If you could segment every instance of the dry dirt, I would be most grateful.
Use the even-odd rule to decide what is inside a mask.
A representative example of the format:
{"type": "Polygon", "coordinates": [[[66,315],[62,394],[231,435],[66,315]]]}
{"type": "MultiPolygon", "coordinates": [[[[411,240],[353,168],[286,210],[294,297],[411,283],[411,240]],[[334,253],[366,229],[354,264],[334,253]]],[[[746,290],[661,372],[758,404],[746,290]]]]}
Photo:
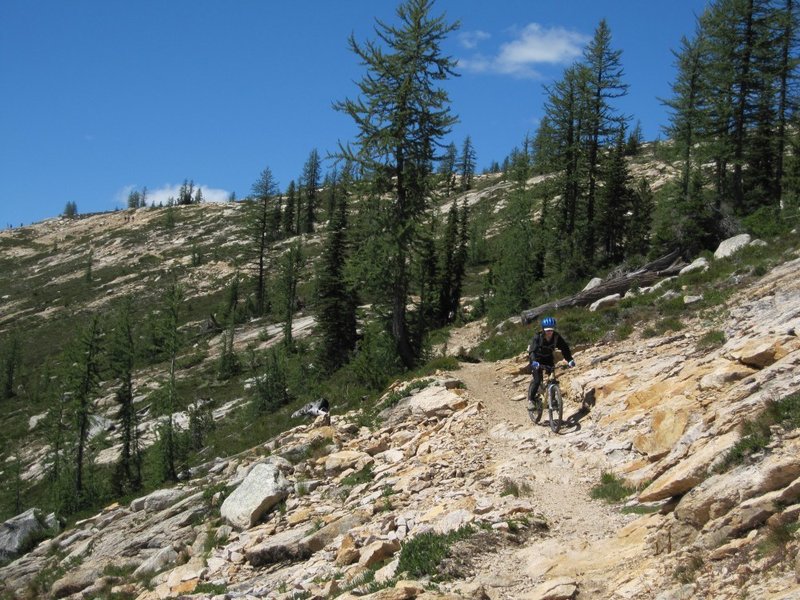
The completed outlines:
{"type": "MultiPolygon", "coordinates": [[[[470,397],[485,406],[485,443],[493,460],[493,467],[498,476],[516,482],[523,495],[533,500],[536,510],[550,526],[546,533],[533,535],[523,546],[506,545],[497,553],[475,559],[475,584],[483,585],[492,600],[522,598],[543,581],[559,576],[581,581],[581,593],[603,597],[607,583],[604,578],[585,573],[586,560],[603,541],[612,538],[638,516],[620,513],[620,508],[590,498],[590,489],[599,482],[606,458],[581,448],[596,429],[591,413],[583,411],[577,398],[565,397],[564,418],[570,421],[557,435],[548,426],[546,411],[538,425],[529,421],[524,398],[530,376],[510,374],[514,361],[463,364],[454,375],[463,381],[470,397]]],[[[595,563],[617,562],[625,557],[598,557],[595,563]]],[[[562,376],[562,389],[568,390],[569,371],[562,376]]]]}

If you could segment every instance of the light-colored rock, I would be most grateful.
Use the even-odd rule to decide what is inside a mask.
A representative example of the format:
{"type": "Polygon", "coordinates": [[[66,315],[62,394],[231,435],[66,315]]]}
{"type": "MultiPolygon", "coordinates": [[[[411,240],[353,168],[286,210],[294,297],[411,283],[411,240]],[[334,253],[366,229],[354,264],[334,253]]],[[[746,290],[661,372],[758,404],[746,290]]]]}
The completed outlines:
{"type": "MultiPolygon", "coordinates": [[[[699,528],[705,525],[709,520],[718,518],[728,513],[731,509],[748,500],[788,486],[800,489],[800,460],[794,456],[772,456],[761,463],[754,465],[741,466],[725,474],[711,476],[684,496],[676,507],[675,514],[678,518],[699,528]]],[[[792,498],[786,497],[783,502],[792,502],[792,498]]]]}
{"type": "Polygon", "coordinates": [[[703,376],[698,383],[701,390],[720,389],[729,384],[740,380],[755,373],[754,369],[739,363],[728,361],[719,361],[716,365],[713,371],[703,376]]]}
{"type": "Polygon", "coordinates": [[[396,540],[385,540],[374,542],[361,549],[358,566],[368,568],[387,559],[400,549],[400,543],[396,540]]]}
{"type": "Polygon", "coordinates": [[[594,277],[589,281],[583,289],[582,291],[587,291],[595,288],[603,283],[603,279],[596,277],[594,277]]]}
{"type": "Polygon", "coordinates": [[[616,305],[622,298],[621,294],[617,293],[599,299],[591,304],[589,308],[590,312],[594,312],[600,309],[616,305]]]}
{"type": "Polygon", "coordinates": [[[178,558],[178,554],[172,546],[164,547],[142,563],[133,573],[134,577],[143,577],[163,571],[167,567],[175,564],[178,558]]]}
{"type": "Polygon", "coordinates": [[[271,464],[257,464],[248,474],[240,486],[233,491],[224,501],[220,510],[221,515],[229,524],[240,529],[247,529],[253,526],[263,515],[288,496],[291,485],[285,478],[279,468],[271,464]]]}
{"type": "Polygon", "coordinates": [[[748,245],[751,241],[751,236],[748,234],[741,234],[727,239],[720,243],[714,254],[714,259],[720,259],[728,257],[748,245]]]}
{"type": "Polygon", "coordinates": [[[332,474],[339,473],[348,469],[352,469],[357,471],[362,469],[366,466],[374,464],[374,458],[365,452],[354,450],[344,450],[329,455],[325,458],[324,467],[326,474],[332,474]]]}
{"type": "Polygon", "coordinates": [[[717,457],[731,448],[738,439],[739,435],[734,431],[694,445],[688,457],[661,475],[639,494],[639,502],[650,502],[667,499],[672,496],[687,492],[704,480],[708,468],[717,457]]]}
{"type": "Polygon", "coordinates": [[[53,598],[63,598],[82,591],[92,585],[96,580],[100,578],[100,569],[88,567],[70,571],[63,577],[54,583],[50,592],[53,598]]]}
{"type": "Polygon", "coordinates": [[[46,411],[45,413],[41,413],[30,417],[28,423],[28,430],[33,431],[43,419],[45,419],[47,415],[46,411]]]}
{"type": "Polygon", "coordinates": [[[148,512],[158,512],[176,503],[187,495],[186,491],[178,489],[160,489],[146,496],[135,499],[131,501],[130,508],[133,512],[137,512],[141,510],[148,512]]]}
{"type": "Polygon", "coordinates": [[[769,339],[759,339],[757,340],[751,340],[739,347],[728,351],[728,355],[737,360],[743,364],[756,369],[761,369],[773,364],[788,354],[791,349],[784,344],[783,340],[769,339]]]}
{"type": "Polygon", "coordinates": [[[411,398],[409,404],[411,408],[412,414],[423,415],[426,417],[442,417],[450,415],[455,411],[465,407],[467,403],[466,399],[443,387],[435,386],[430,386],[425,388],[411,398]]]}
{"type": "Polygon", "coordinates": [[[529,593],[525,595],[525,600],[569,600],[575,597],[578,589],[576,581],[572,578],[568,577],[558,577],[540,584],[529,593]]]}
{"type": "Polygon", "coordinates": [[[355,563],[360,557],[360,553],[355,540],[351,535],[347,534],[344,537],[336,556],[335,564],[339,566],[345,566],[355,563]]]}
{"type": "Polygon", "coordinates": [[[688,411],[663,408],[657,408],[654,413],[651,426],[651,431],[645,434],[640,434],[634,437],[633,444],[637,451],[648,456],[652,459],[657,459],[667,454],[681,437],[685,431],[689,416],[688,411]]]}
{"type": "Polygon", "coordinates": [[[704,271],[708,270],[709,266],[708,260],[704,257],[699,257],[690,264],[680,270],[679,273],[681,275],[697,271],[704,271]]]}
{"type": "Polygon", "coordinates": [[[37,508],[32,508],[0,524],[0,561],[14,557],[26,550],[31,540],[46,529],[43,516],[37,508]]]}

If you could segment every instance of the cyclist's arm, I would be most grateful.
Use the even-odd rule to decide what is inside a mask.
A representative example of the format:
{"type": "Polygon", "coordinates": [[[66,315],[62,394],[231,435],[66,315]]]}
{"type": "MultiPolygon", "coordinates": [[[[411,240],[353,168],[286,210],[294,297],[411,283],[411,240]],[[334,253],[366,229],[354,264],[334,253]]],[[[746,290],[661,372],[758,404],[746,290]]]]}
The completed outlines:
{"type": "Polygon", "coordinates": [[[557,346],[565,360],[569,362],[573,360],[573,357],[570,348],[568,344],[563,337],[559,336],[557,340],[557,346]]]}

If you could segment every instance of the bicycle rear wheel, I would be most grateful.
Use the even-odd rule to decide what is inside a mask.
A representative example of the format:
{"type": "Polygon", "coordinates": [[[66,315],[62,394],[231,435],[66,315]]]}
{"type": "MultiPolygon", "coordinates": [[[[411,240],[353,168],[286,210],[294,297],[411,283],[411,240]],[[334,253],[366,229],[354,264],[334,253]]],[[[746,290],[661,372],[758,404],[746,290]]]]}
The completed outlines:
{"type": "Polygon", "coordinates": [[[530,407],[532,403],[534,408],[528,408],[529,417],[534,424],[538,424],[542,416],[543,408],[542,396],[538,393],[534,395],[533,390],[534,384],[533,381],[529,384],[527,395],[528,405],[530,407]]]}
{"type": "Polygon", "coordinates": [[[559,387],[554,384],[548,387],[548,408],[549,424],[551,429],[554,433],[558,433],[562,424],[563,412],[563,401],[559,387]]]}

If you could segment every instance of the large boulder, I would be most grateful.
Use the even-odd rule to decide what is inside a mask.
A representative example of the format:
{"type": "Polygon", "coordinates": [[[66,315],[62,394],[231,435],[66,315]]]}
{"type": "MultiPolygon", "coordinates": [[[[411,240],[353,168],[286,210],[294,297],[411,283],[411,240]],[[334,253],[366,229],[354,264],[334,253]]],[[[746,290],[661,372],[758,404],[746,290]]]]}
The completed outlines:
{"type": "Polygon", "coordinates": [[[20,555],[30,549],[31,542],[43,533],[47,528],[40,510],[32,508],[6,521],[0,525],[0,562],[20,555]]]}
{"type": "Polygon", "coordinates": [[[662,500],[685,493],[692,489],[706,479],[706,475],[711,464],[721,455],[727,452],[739,438],[738,432],[729,432],[729,433],[710,439],[699,440],[690,450],[689,457],[674,466],[661,475],[639,494],[639,502],[653,502],[662,500]]]}
{"type": "Polygon", "coordinates": [[[729,257],[746,246],[751,242],[751,236],[748,234],[741,234],[730,238],[729,238],[721,242],[714,254],[715,259],[719,259],[729,257]]]}
{"type": "Polygon", "coordinates": [[[274,464],[258,464],[252,469],[244,480],[234,492],[226,498],[221,507],[221,516],[232,525],[240,529],[247,529],[253,526],[263,515],[288,496],[290,485],[279,469],[274,464]]]}

